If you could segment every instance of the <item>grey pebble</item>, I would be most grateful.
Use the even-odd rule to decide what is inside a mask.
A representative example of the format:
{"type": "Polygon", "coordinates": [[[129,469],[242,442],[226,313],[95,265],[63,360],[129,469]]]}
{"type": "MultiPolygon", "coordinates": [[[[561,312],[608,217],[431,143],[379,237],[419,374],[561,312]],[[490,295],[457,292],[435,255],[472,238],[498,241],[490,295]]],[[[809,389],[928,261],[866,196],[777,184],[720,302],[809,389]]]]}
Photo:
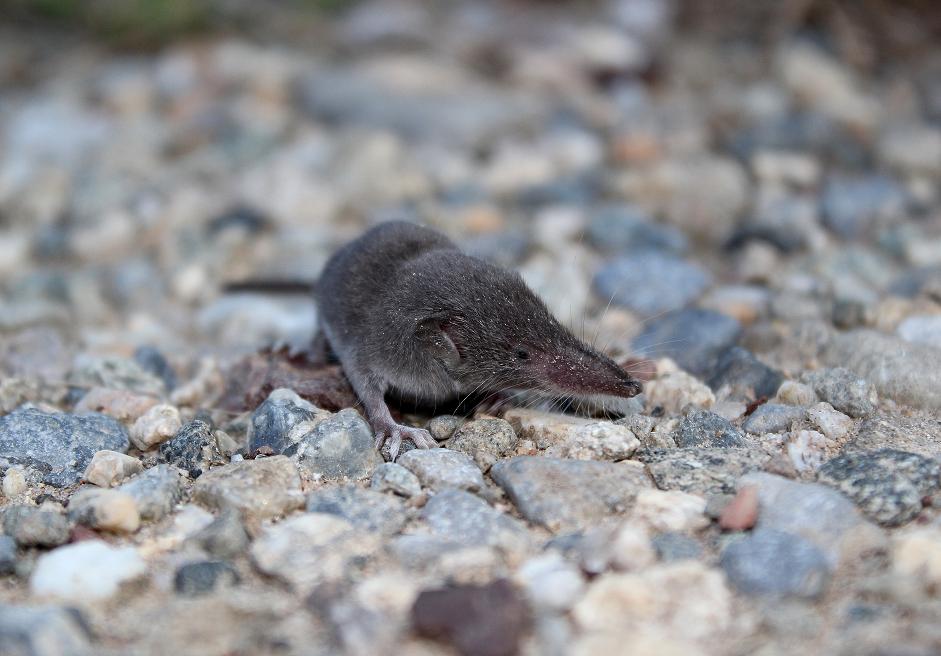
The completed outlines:
{"type": "Polygon", "coordinates": [[[13,573],[15,569],[17,557],[17,543],[10,535],[0,535],[0,576],[13,573]]]}
{"type": "Polygon", "coordinates": [[[291,439],[291,432],[300,423],[315,420],[321,412],[311,403],[301,398],[291,390],[280,388],[271,392],[267,398],[252,412],[248,432],[248,453],[252,456],[264,450],[267,455],[284,453],[294,443],[291,439]]]}
{"type": "Polygon", "coordinates": [[[651,539],[651,543],[659,558],[665,562],[671,562],[683,560],[699,560],[703,554],[702,545],[696,540],[683,533],[675,532],[658,533],[651,539]]]}
{"type": "Polygon", "coordinates": [[[0,603],[0,653],[12,656],[91,656],[99,651],[91,647],[87,621],[76,609],[51,606],[14,606],[0,603]]]}
{"type": "Polygon", "coordinates": [[[428,502],[422,510],[421,517],[429,526],[435,535],[463,546],[500,545],[525,540],[527,533],[525,526],[514,518],[493,508],[485,501],[474,495],[462,490],[451,489],[437,493],[428,502]]]}
{"type": "Polygon", "coordinates": [[[31,506],[20,505],[6,507],[2,512],[4,532],[15,540],[20,547],[55,547],[63,544],[68,541],[70,528],[68,520],[65,516],[53,511],[44,510],[31,506]]]}
{"type": "Polygon", "coordinates": [[[941,488],[941,462],[912,453],[891,449],[883,449],[878,451],[843,454],[826,462],[818,471],[818,481],[842,493],[854,501],[864,514],[876,521],[887,526],[898,526],[914,519],[922,510],[922,500],[941,488]]]}
{"type": "Polygon", "coordinates": [[[792,424],[801,420],[805,415],[805,411],[802,407],[771,403],[765,403],[756,408],[743,423],[743,427],[746,432],[757,435],[769,433],[784,432],[790,430],[792,424]]]}
{"type": "Polygon", "coordinates": [[[193,536],[192,540],[209,554],[217,558],[226,559],[233,558],[245,552],[250,542],[250,539],[242,523],[241,518],[237,510],[233,508],[228,508],[222,510],[210,523],[193,536]]]}
{"type": "Polygon", "coordinates": [[[720,558],[720,564],[730,582],[740,591],[749,595],[794,596],[806,598],[816,598],[822,594],[829,580],[829,569],[827,559],[823,552],[813,544],[797,535],[773,529],[756,529],[750,534],[731,542],[723,551],[720,558]]]}
{"type": "Polygon", "coordinates": [[[142,520],[147,521],[158,520],[171,512],[177,503],[181,500],[183,492],[183,484],[180,471],[171,465],[160,464],[131,478],[116,489],[129,495],[135,499],[142,520]]]}
{"type": "Polygon", "coordinates": [[[211,433],[209,424],[200,420],[194,420],[182,426],[175,436],[159,445],[160,457],[166,462],[179,468],[188,474],[193,479],[197,478],[215,464],[224,464],[225,460],[217,448],[215,439],[211,433]]]}
{"type": "Polygon", "coordinates": [[[706,379],[714,372],[716,364],[723,353],[738,342],[742,332],[740,323],[732,318],[714,311],[695,308],[688,308],[670,312],[649,322],[644,329],[632,342],[632,349],[639,355],[649,358],[670,357],[683,369],[700,378],[706,379]]]}
{"type": "Polygon", "coordinates": [[[108,450],[126,453],[129,446],[129,436],[127,430],[115,419],[101,414],[73,415],[62,413],[46,413],[34,408],[22,407],[0,418],[0,459],[34,468],[41,472],[45,483],[58,487],[65,487],[79,482],[94,453],[101,450],[108,450]]]}
{"type": "Polygon", "coordinates": [[[614,462],[570,460],[536,456],[519,456],[496,463],[491,471],[492,478],[507,494],[524,518],[553,530],[573,531],[590,526],[604,519],[624,513],[632,504],[639,490],[652,487],[644,469],[632,461],[614,462]]]}
{"type": "Polygon", "coordinates": [[[177,570],[174,576],[174,589],[180,596],[195,597],[209,594],[222,587],[234,586],[240,582],[240,576],[232,565],[223,561],[201,561],[182,565],[177,570]]]}
{"type": "Polygon", "coordinates": [[[512,426],[506,420],[494,418],[484,418],[467,423],[458,428],[448,442],[447,448],[464,453],[472,458],[476,464],[483,472],[487,472],[497,460],[513,452],[518,442],[518,438],[512,426]]]}
{"type": "Polygon", "coordinates": [[[666,490],[678,490],[706,496],[718,494],[734,494],[738,479],[745,473],[762,470],[771,458],[768,454],[750,449],[702,448],[688,448],[686,449],[660,449],[639,451],[636,457],[647,464],[647,470],[658,488],[666,490]]]}
{"type": "Polygon", "coordinates": [[[730,390],[730,398],[752,400],[774,396],[784,378],[781,373],[760,361],[749,350],[736,346],[725,351],[718,359],[714,374],[707,380],[710,387],[715,390],[726,387],[730,390]]]}
{"type": "Polygon", "coordinates": [[[389,535],[393,535],[401,530],[407,520],[406,509],[403,501],[398,497],[349,485],[340,487],[330,487],[315,491],[309,496],[306,507],[308,512],[326,513],[341,517],[357,528],[389,535]]]}
{"type": "Polygon", "coordinates": [[[483,489],[485,484],[482,473],[471,458],[460,452],[441,448],[425,450],[412,450],[400,456],[398,462],[415,475],[423,486],[435,490],[451,488],[478,491],[483,489]]]}
{"type": "Polygon", "coordinates": [[[702,268],[671,255],[657,251],[647,251],[616,259],[603,266],[594,279],[594,287],[599,297],[605,300],[612,299],[613,304],[626,307],[645,316],[650,316],[684,307],[701,294],[711,284],[711,278],[702,268]]]}
{"type": "Polygon", "coordinates": [[[420,494],[421,486],[417,477],[399,464],[390,462],[381,464],[373,473],[371,480],[371,488],[380,492],[392,492],[404,497],[410,497],[420,494]]]}
{"type": "Polygon", "coordinates": [[[306,471],[309,475],[327,480],[358,479],[368,478],[383,461],[375,449],[372,431],[367,423],[355,410],[345,409],[321,422],[297,444],[293,457],[299,469],[306,471]]]}
{"type": "Polygon", "coordinates": [[[673,434],[677,447],[681,448],[700,447],[727,448],[746,447],[747,443],[742,433],[727,420],[714,413],[703,410],[694,410],[686,415],[673,434]]]}
{"type": "Polygon", "coordinates": [[[865,380],[843,367],[839,367],[809,373],[802,377],[804,381],[811,385],[819,398],[829,403],[836,409],[852,417],[867,417],[875,412],[875,393],[871,385],[865,380]]]}

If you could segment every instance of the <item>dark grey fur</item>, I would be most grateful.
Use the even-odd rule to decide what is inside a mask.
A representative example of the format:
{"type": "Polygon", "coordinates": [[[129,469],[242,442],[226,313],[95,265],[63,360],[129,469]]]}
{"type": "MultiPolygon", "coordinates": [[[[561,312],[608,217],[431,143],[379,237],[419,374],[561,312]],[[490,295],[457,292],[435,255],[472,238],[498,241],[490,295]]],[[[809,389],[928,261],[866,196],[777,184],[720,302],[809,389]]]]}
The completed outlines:
{"type": "Polygon", "coordinates": [[[379,446],[388,440],[394,458],[406,436],[422,449],[437,446],[426,430],[396,424],[384,400],[389,393],[431,404],[474,392],[496,391],[509,388],[542,390],[560,395],[604,394],[630,398],[640,392],[641,384],[607,358],[585,345],[563,327],[516,273],[461,253],[448,238],[430,229],[403,222],[389,222],[373,228],[337,252],[327,264],[316,287],[320,326],[316,344],[322,355],[335,354],[364,407],[379,446]]]}

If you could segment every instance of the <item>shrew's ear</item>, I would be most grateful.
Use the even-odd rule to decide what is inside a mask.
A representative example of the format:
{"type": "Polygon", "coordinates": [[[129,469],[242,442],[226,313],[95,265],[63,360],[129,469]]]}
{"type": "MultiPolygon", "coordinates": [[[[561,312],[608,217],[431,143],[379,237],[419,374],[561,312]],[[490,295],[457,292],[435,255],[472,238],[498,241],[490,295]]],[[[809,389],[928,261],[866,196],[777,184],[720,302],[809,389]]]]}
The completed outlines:
{"type": "Polygon", "coordinates": [[[415,334],[429,352],[449,365],[457,365],[461,359],[460,351],[452,336],[453,332],[449,323],[449,318],[445,316],[432,316],[421,321],[416,329],[415,334]]]}

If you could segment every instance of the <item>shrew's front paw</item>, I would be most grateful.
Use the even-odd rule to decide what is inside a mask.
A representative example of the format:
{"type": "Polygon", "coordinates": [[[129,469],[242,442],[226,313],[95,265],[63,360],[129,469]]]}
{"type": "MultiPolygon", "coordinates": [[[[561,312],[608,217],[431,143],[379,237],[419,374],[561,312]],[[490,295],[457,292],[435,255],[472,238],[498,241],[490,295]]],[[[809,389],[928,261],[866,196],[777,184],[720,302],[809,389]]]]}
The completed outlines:
{"type": "Polygon", "coordinates": [[[387,443],[392,462],[397,458],[403,439],[409,439],[419,448],[426,449],[438,447],[438,444],[427,430],[419,428],[405,426],[394,423],[377,427],[375,435],[375,446],[380,452],[387,443]]]}

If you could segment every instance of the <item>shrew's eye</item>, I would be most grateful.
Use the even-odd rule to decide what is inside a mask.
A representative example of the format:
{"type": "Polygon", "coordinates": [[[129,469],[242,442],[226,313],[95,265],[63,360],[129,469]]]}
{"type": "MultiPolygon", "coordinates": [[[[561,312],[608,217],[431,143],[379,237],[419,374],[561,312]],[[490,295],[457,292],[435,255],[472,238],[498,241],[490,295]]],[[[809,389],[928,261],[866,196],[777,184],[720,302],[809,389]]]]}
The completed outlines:
{"type": "Polygon", "coordinates": [[[517,349],[515,353],[516,357],[521,360],[527,360],[529,357],[529,352],[523,349],[517,349]]]}

